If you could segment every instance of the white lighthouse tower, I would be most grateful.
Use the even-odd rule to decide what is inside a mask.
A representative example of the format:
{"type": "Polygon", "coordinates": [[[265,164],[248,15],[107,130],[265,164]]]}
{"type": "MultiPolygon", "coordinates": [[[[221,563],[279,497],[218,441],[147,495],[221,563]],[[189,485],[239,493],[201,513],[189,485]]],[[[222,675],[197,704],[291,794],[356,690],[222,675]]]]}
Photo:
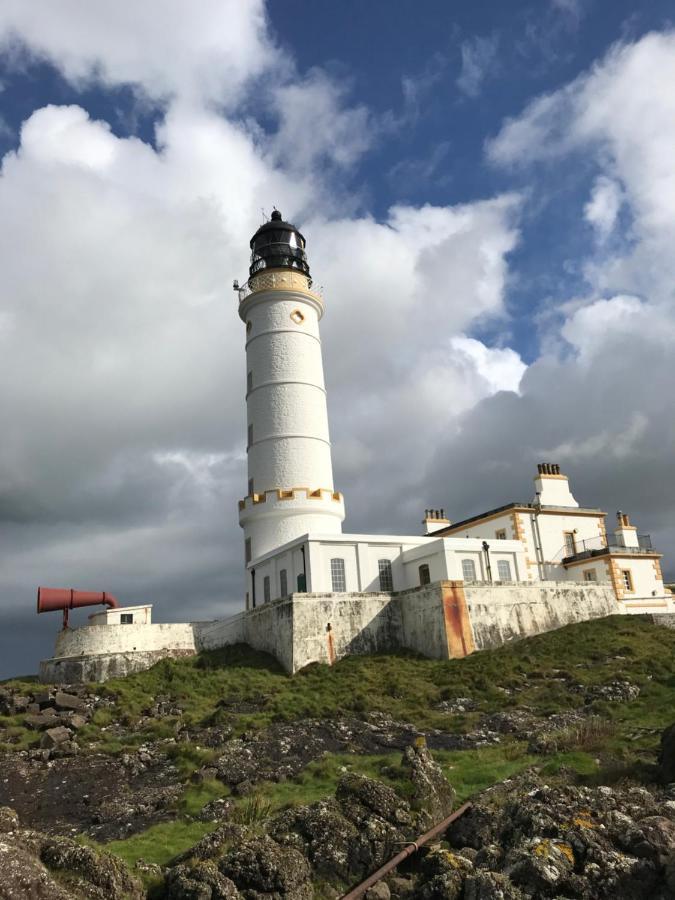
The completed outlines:
{"type": "MultiPolygon", "coordinates": [[[[246,325],[248,490],[245,499],[239,502],[239,522],[244,530],[247,577],[247,605],[255,605],[260,589],[255,577],[256,560],[307,533],[339,534],[344,516],[343,496],[334,489],[319,323],[325,309],[322,297],[313,291],[303,235],[275,210],[270,221],[257,230],[250,243],[252,253],[248,284],[239,290],[239,315],[246,325]]],[[[301,574],[289,590],[306,590],[306,583],[301,574]]]]}

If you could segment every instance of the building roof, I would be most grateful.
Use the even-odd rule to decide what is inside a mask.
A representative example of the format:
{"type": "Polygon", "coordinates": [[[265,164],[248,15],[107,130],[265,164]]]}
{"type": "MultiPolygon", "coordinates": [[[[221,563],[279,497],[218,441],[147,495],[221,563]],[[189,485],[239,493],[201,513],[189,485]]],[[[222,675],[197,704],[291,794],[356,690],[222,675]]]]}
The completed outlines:
{"type": "Polygon", "coordinates": [[[549,513],[558,513],[566,515],[589,515],[606,516],[606,512],[596,508],[570,507],[564,507],[512,502],[451,524],[429,534],[428,536],[441,536],[449,531],[453,531],[488,518],[491,518],[508,511],[539,511],[549,513]]]}

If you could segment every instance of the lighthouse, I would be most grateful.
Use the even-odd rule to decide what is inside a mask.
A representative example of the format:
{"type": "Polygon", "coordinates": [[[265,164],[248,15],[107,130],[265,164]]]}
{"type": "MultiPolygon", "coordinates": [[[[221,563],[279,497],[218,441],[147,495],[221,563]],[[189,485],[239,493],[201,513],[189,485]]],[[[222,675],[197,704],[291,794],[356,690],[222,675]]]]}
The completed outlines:
{"type": "MultiPolygon", "coordinates": [[[[275,209],[270,220],[258,229],[250,241],[251,259],[248,283],[239,290],[239,314],[245,325],[248,485],[246,497],[239,502],[239,522],[244,531],[247,578],[247,607],[263,600],[254,575],[257,560],[306,534],[340,535],[344,512],[343,497],[334,487],[319,323],[324,313],[324,299],[313,289],[303,235],[275,209]]],[[[307,590],[306,581],[301,572],[286,592],[307,590]]]]}

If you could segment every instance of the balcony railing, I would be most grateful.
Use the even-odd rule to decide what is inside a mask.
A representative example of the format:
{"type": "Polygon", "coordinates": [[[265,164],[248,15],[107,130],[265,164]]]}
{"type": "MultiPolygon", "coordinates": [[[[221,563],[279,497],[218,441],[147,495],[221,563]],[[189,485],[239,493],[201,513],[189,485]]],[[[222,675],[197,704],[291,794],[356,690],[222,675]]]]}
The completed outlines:
{"type": "Polygon", "coordinates": [[[637,535],[637,546],[614,534],[606,537],[601,536],[576,542],[575,551],[572,555],[565,551],[562,562],[564,563],[597,555],[605,555],[611,552],[627,552],[637,554],[654,553],[650,534],[637,535]]]}

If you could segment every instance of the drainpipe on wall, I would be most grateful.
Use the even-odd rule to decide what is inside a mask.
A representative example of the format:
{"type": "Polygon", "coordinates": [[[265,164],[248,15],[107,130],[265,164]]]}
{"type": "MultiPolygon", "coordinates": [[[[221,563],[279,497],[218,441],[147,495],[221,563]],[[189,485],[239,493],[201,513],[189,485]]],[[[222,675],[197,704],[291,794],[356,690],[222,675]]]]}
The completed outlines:
{"type": "Polygon", "coordinates": [[[483,541],[482,546],[485,555],[486,569],[488,580],[491,583],[493,579],[492,578],[491,564],[490,560],[489,551],[489,545],[487,541],[483,541]]]}
{"type": "Polygon", "coordinates": [[[255,569],[253,568],[249,571],[251,571],[251,586],[252,604],[252,608],[256,608],[256,600],[255,577],[255,569]]]}
{"type": "Polygon", "coordinates": [[[534,512],[532,518],[533,534],[535,545],[535,552],[539,573],[540,580],[545,580],[545,575],[544,558],[539,525],[539,516],[541,509],[540,495],[537,492],[537,499],[534,505],[534,512]]]}
{"type": "Polygon", "coordinates": [[[307,593],[306,561],[306,552],[304,543],[300,548],[302,556],[303,566],[303,570],[301,574],[298,579],[298,591],[302,593],[307,593]]]}

